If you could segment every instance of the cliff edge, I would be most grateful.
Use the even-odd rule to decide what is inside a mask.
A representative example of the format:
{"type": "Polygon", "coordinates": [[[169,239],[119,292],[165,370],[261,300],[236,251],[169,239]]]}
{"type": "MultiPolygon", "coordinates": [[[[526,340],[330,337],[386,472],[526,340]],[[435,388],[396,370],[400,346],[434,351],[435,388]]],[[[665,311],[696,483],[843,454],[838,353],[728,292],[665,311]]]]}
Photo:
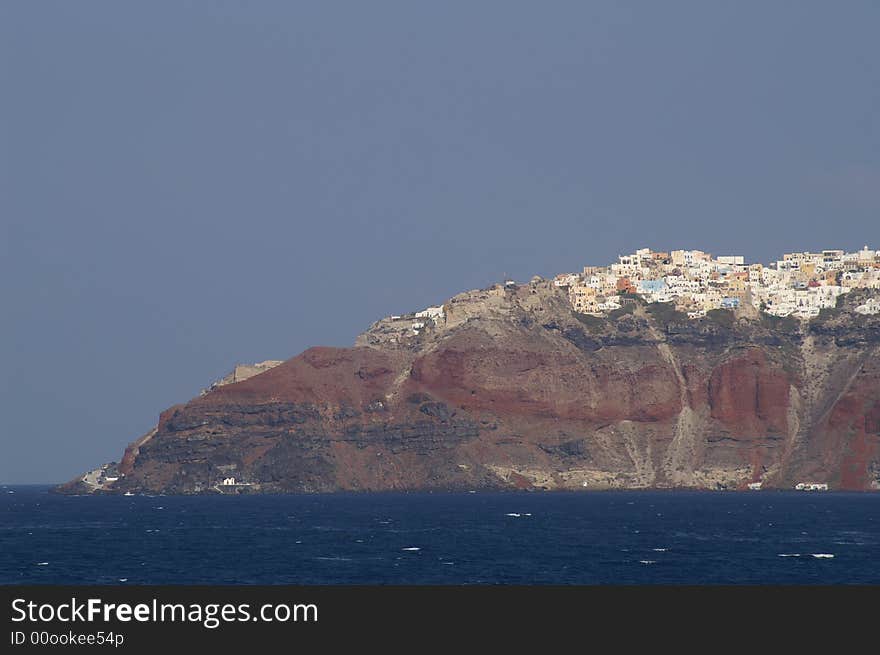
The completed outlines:
{"type": "Polygon", "coordinates": [[[274,362],[242,380],[215,385],[197,398],[162,412],[156,428],[128,446],[119,464],[106,465],[57,488],[67,493],[307,492],[401,490],[679,488],[732,489],[791,488],[800,483],[821,483],[842,491],[880,489],[880,316],[854,312],[870,292],[854,291],[810,321],[721,308],[691,320],[669,303],[646,303],[635,295],[622,295],[622,306],[604,317],[575,313],[564,290],[538,277],[527,285],[506,284],[464,293],[421,313],[382,319],[359,337],[352,348],[314,347],[283,363],[274,362]]]}

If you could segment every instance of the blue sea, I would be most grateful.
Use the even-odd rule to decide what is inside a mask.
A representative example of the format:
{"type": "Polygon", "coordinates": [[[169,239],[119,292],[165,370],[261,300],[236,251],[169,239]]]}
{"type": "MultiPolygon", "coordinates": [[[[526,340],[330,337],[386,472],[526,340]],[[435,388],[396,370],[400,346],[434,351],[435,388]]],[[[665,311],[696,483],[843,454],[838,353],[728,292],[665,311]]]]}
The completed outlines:
{"type": "Polygon", "coordinates": [[[754,492],[405,493],[265,496],[156,496],[68,497],[49,494],[47,487],[0,487],[0,584],[741,584],[779,584],[880,583],[880,494],[754,492]]]}

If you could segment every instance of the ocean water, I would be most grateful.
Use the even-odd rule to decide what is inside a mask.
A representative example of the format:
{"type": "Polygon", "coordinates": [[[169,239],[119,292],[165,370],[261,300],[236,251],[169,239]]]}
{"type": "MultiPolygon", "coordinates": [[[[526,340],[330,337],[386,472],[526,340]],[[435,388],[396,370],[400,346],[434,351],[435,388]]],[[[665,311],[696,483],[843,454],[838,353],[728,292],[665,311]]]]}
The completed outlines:
{"type": "Polygon", "coordinates": [[[382,494],[251,496],[66,497],[49,494],[46,487],[0,487],[0,584],[741,584],[880,583],[880,494],[777,492],[653,492],[382,494]]]}

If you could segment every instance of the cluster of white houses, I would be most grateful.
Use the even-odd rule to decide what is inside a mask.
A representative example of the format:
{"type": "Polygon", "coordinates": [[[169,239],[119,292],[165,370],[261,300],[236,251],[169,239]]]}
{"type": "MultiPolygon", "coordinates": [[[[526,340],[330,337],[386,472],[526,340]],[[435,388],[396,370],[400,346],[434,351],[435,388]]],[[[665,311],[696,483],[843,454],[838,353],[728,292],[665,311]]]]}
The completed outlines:
{"type": "MultiPolygon", "coordinates": [[[[735,309],[746,303],[775,316],[817,317],[821,309],[836,307],[838,296],[856,288],[880,289],[880,252],[866,247],[850,254],[842,250],[828,250],[785,254],[782,259],[768,265],[747,263],[742,256],[714,256],[699,250],[678,250],[658,253],[646,247],[631,254],[619,256],[617,262],[604,267],[586,266],[581,273],[565,273],[554,277],[554,285],[567,290],[573,310],[583,313],[600,315],[621,307],[622,294],[639,294],[649,302],[672,302],[691,318],[697,318],[714,309],[735,309]]],[[[864,314],[880,314],[880,300],[873,298],[855,310],[864,314]]]]}

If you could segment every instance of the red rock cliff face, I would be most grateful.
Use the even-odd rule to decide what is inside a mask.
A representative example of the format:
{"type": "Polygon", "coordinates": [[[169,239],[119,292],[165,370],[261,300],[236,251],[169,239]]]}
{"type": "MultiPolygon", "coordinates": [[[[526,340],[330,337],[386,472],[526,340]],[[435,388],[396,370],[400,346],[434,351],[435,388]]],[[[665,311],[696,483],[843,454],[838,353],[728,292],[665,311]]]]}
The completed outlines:
{"type": "Polygon", "coordinates": [[[128,448],[119,469],[125,476],[104,491],[195,493],[223,490],[275,492],[348,490],[521,488],[572,489],[671,487],[742,488],[750,481],[787,489],[799,482],[825,482],[838,489],[868,490],[880,486],[880,321],[839,312],[808,324],[765,319],[706,318],[692,322],[678,314],[637,303],[604,319],[574,315],[551,284],[533,284],[515,289],[465,293],[447,303],[445,319],[418,331],[387,318],[362,336],[355,348],[312,348],[281,365],[242,382],[226,385],[163,412],[156,428],[128,448]],[[222,486],[221,481],[234,476],[239,486],[222,486]]]}
{"type": "Polygon", "coordinates": [[[622,420],[649,421],[671,420],[680,411],[680,402],[674,375],[669,366],[659,361],[656,353],[650,353],[650,359],[625,366],[595,357],[590,358],[568,344],[561,346],[550,341],[509,340],[504,344],[494,345],[479,334],[461,334],[445,347],[413,361],[410,377],[411,387],[422,389],[466,410],[491,412],[503,416],[548,417],[565,420],[584,420],[596,422],[622,420]]]}
{"type": "Polygon", "coordinates": [[[799,464],[804,475],[826,479],[836,488],[857,490],[877,487],[876,481],[880,478],[880,363],[875,355],[854,363],[852,374],[837,394],[829,408],[819,419],[799,464]]]}
{"type": "Polygon", "coordinates": [[[731,433],[747,437],[751,435],[783,434],[787,432],[790,387],[793,382],[791,375],[769,362],[764,352],[757,348],[753,348],[744,354],[732,357],[715,368],[711,374],[708,390],[708,400],[712,418],[717,419],[725,429],[731,433]]]}

